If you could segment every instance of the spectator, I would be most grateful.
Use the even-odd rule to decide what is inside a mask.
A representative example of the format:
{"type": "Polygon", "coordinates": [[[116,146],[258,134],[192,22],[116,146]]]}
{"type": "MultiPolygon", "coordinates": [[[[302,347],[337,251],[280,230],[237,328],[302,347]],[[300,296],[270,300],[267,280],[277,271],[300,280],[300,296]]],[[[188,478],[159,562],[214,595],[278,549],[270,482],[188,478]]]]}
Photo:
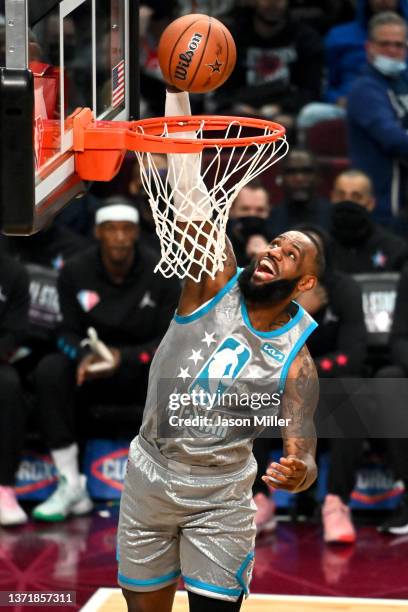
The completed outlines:
{"type": "Polygon", "coordinates": [[[255,0],[254,5],[236,9],[231,15],[229,25],[235,40],[239,41],[237,61],[237,65],[231,77],[217,93],[217,110],[226,109],[236,113],[262,114],[282,123],[289,129],[294,125],[294,118],[302,106],[311,101],[319,98],[323,66],[323,56],[321,39],[318,33],[304,24],[291,20],[288,10],[288,0],[255,0]],[[231,100],[235,101],[231,109],[231,100]]]}
{"type": "Polygon", "coordinates": [[[25,420],[25,403],[20,379],[16,370],[10,362],[18,348],[26,329],[29,301],[28,278],[23,266],[6,255],[0,252],[0,526],[23,524],[27,521],[27,516],[17,500],[14,488],[15,476],[20,459],[20,455],[24,442],[25,420]]]}
{"type": "MultiPolygon", "coordinates": [[[[402,270],[397,290],[397,295],[390,341],[392,363],[379,370],[376,375],[377,379],[386,378],[390,379],[397,378],[408,378],[408,264],[402,270]]],[[[406,489],[401,504],[388,520],[380,526],[379,530],[395,535],[408,535],[408,440],[404,438],[392,438],[387,440],[390,460],[396,478],[402,480],[406,489]]],[[[405,397],[399,397],[397,393],[392,402],[405,401],[405,397]]],[[[387,404],[383,408],[384,413],[387,414],[388,406],[388,397],[387,404]]],[[[403,408],[405,413],[405,402],[403,408]]]]}
{"type": "Polygon", "coordinates": [[[18,237],[9,237],[4,239],[6,248],[11,255],[24,263],[30,263],[35,264],[56,270],[60,270],[64,265],[65,261],[85,248],[89,244],[87,240],[73,232],[65,226],[54,223],[39,232],[30,236],[18,237]]]}
{"type": "Polygon", "coordinates": [[[66,260],[88,247],[88,242],[82,237],[61,226],[54,224],[34,235],[23,237],[5,237],[2,241],[10,255],[22,262],[28,271],[30,282],[30,295],[29,324],[25,335],[24,344],[25,354],[16,364],[20,373],[29,389],[31,374],[43,356],[53,351],[55,346],[55,329],[59,321],[60,313],[57,289],[57,279],[58,273],[63,267],[66,260]]]}
{"type": "Polygon", "coordinates": [[[408,258],[408,248],[404,241],[374,221],[373,214],[376,203],[371,180],[365,173],[359,170],[352,169],[342,172],[336,179],[331,196],[331,200],[333,204],[332,214],[333,258],[335,267],[350,274],[386,271],[398,271],[408,258]]]}
{"type": "MultiPolygon", "coordinates": [[[[361,291],[356,282],[350,277],[334,268],[332,263],[328,236],[319,229],[302,227],[301,232],[310,233],[323,244],[326,258],[326,273],[324,278],[315,289],[304,294],[298,301],[312,315],[319,325],[314,334],[308,341],[308,348],[314,360],[320,378],[339,378],[361,376],[366,352],[366,330],[363,312],[361,291]]],[[[356,535],[348,506],[349,498],[354,486],[356,468],[361,457],[363,448],[362,440],[358,438],[337,438],[330,441],[331,459],[328,480],[328,493],[325,498],[322,511],[324,538],[325,543],[344,542],[354,542],[356,535]]]]}
{"type": "Polygon", "coordinates": [[[256,253],[265,248],[272,236],[268,220],[270,212],[270,205],[267,191],[259,181],[254,180],[241,189],[233,203],[230,211],[227,229],[228,235],[232,243],[237,262],[239,266],[243,267],[249,263],[256,253]]]}
{"type": "Polygon", "coordinates": [[[329,27],[339,21],[344,21],[347,16],[351,11],[351,7],[343,0],[309,0],[306,2],[303,0],[290,0],[289,9],[290,15],[294,20],[299,21],[313,28],[323,34],[325,34],[329,27]]]}
{"type": "Polygon", "coordinates": [[[36,384],[42,428],[53,459],[60,476],[58,487],[52,496],[32,511],[34,518],[42,520],[62,520],[69,514],[79,514],[90,510],[92,506],[86,490],[85,477],[79,474],[78,451],[73,423],[75,403],[75,382],[79,388],[78,399],[83,409],[95,403],[120,405],[125,404],[143,405],[147,380],[148,368],[155,350],[166,330],[178,300],[179,283],[153,274],[157,257],[138,244],[138,214],[134,207],[116,204],[99,209],[96,215],[96,246],[72,259],[62,270],[58,285],[63,318],[59,334],[58,346],[63,354],[46,356],[36,370],[36,384]],[[109,366],[81,345],[89,327],[94,327],[102,341],[109,347],[114,362],[109,366]]]}
{"type": "Polygon", "coordinates": [[[318,196],[317,190],[319,178],[317,162],[311,153],[305,150],[297,149],[292,149],[283,161],[281,176],[277,176],[277,181],[283,190],[284,198],[282,202],[273,207],[270,219],[274,235],[277,235],[290,229],[297,225],[305,223],[316,225],[325,229],[329,229],[331,208],[328,201],[318,196]]]}
{"type": "Polygon", "coordinates": [[[326,87],[323,98],[325,102],[314,102],[304,108],[298,120],[298,126],[302,129],[306,129],[318,122],[326,119],[345,118],[347,98],[354,81],[360,74],[366,63],[365,45],[367,38],[367,28],[370,18],[377,13],[384,11],[397,11],[405,20],[408,16],[408,7],[405,0],[357,0],[355,18],[349,22],[334,26],[328,33],[325,39],[325,51],[327,71],[326,87]]]}
{"type": "Polygon", "coordinates": [[[407,52],[407,24],[398,14],[390,12],[384,12],[373,17],[369,23],[368,41],[366,47],[368,64],[359,78],[355,80],[349,95],[347,109],[351,159],[354,167],[362,170],[372,179],[377,202],[375,217],[389,223],[392,217],[400,214],[406,205],[406,194],[408,146],[408,110],[405,101],[408,91],[407,52]]]}

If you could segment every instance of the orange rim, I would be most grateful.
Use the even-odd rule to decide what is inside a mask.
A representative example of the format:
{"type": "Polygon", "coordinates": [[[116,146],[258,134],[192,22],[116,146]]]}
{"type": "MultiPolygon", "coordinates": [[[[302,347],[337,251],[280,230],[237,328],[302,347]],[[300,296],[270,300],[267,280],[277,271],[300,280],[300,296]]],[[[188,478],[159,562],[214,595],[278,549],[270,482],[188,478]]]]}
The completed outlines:
{"type": "Polygon", "coordinates": [[[191,116],[163,117],[145,119],[134,122],[130,125],[127,135],[129,139],[135,138],[138,142],[141,139],[152,145],[152,151],[162,152],[173,152],[175,146],[179,151],[182,147],[187,153],[191,148],[200,150],[211,147],[245,147],[253,145],[260,145],[273,142],[284,137],[286,130],[282,125],[263,119],[247,117],[201,115],[191,116]],[[203,128],[203,132],[226,130],[233,124],[262,131],[263,133],[257,136],[217,138],[173,138],[169,135],[163,136],[164,127],[166,124],[169,134],[191,130],[197,130],[203,128]],[[266,129],[269,133],[265,134],[266,129]]]}

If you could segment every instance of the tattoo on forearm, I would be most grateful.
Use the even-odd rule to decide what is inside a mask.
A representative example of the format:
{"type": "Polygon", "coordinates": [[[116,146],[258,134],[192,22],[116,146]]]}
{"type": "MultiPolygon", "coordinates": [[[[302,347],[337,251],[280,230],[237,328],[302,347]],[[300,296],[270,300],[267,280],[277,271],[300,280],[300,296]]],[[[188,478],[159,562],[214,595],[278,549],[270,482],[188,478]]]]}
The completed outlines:
{"type": "Polygon", "coordinates": [[[313,419],[318,399],[319,389],[316,368],[306,346],[300,352],[296,361],[296,373],[287,382],[282,404],[282,416],[290,421],[287,427],[282,431],[285,453],[295,455],[305,460],[309,459],[314,460],[316,448],[316,437],[313,419]]]}

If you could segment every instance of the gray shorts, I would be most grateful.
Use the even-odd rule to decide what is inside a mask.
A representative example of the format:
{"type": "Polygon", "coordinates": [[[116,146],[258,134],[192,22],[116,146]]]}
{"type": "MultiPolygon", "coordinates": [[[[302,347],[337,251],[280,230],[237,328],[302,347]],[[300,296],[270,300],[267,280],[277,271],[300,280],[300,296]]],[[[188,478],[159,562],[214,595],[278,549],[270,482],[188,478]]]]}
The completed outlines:
{"type": "Polygon", "coordinates": [[[176,582],[182,575],[186,589],[205,596],[235,602],[243,592],[247,595],[254,561],[254,552],[255,533],[254,518],[256,507],[252,500],[252,486],[258,468],[252,455],[247,464],[238,471],[227,473],[213,467],[211,475],[191,474],[187,465],[167,460],[143,440],[136,438],[131,444],[125,485],[121,500],[118,533],[118,561],[119,565],[118,582],[121,587],[135,591],[154,591],[176,582]]]}

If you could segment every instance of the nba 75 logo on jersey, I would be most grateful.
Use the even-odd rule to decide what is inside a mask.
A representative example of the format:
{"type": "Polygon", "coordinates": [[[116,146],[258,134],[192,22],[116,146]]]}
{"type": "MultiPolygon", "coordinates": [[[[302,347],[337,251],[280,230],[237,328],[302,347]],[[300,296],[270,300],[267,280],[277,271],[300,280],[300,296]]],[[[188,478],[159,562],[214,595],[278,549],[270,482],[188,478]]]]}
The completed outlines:
{"type": "Polygon", "coordinates": [[[227,389],[231,387],[251,358],[251,349],[239,340],[231,336],[224,339],[211,355],[189,387],[189,392],[202,390],[206,393],[213,394],[223,394],[227,389]]]}

